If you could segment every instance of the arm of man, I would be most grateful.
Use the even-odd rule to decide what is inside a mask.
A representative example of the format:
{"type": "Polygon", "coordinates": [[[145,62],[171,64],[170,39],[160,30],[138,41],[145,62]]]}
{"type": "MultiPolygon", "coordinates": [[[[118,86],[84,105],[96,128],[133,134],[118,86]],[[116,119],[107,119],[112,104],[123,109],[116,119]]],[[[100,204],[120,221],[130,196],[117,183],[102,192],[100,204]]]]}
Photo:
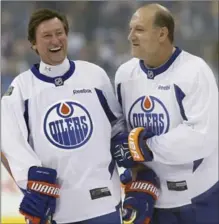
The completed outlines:
{"type": "Polygon", "coordinates": [[[103,77],[101,89],[102,93],[102,95],[100,94],[98,95],[101,102],[103,108],[111,124],[112,128],[112,133],[111,137],[113,137],[119,133],[123,132],[127,130],[125,119],[122,113],[122,111],[121,107],[116,98],[116,96],[109,78],[105,71],[103,70],[103,77]]]}
{"type": "Polygon", "coordinates": [[[30,145],[28,141],[29,132],[25,118],[25,110],[26,112],[25,104],[25,100],[22,95],[19,84],[18,78],[15,78],[8,90],[2,98],[1,103],[1,139],[2,151],[8,163],[12,173],[13,177],[18,185],[22,188],[26,189],[27,177],[28,171],[31,166],[42,166],[41,162],[34,151],[30,145]]]}
{"type": "Polygon", "coordinates": [[[5,95],[2,97],[1,108],[1,137],[3,162],[17,184],[23,190],[24,196],[20,206],[20,212],[29,220],[34,224],[44,224],[47,219],[55,212],[55,199],[57,195],[43,195],[42,192],[36,192],[33,186],[37,184],[41,186],[44,190],[48,188],[48,186],[55,187],[57,186],[55,182],[56,178],[56,171],[52,169],[42,167],[42,164],[34,151],[28,141],[29,131],[27,123],[25,101],[22,95],[18,82],[19,80],[15,78],[5,95]],[[46,176],[39,175],[38,172],[45,172],[46,176]],[[30,167],[37,167],[37,169],[33,169],[30,167]]]}
{"type": "Polygon", "coordinates": [[[214,76],[208,65],[202,60],[198,68],[196,79],[193,81],[193,85],[188,94],[184,95],[179,88],[178,91],[181,95],[181,112],[184,118],[182,123],[168,132],[162,135],[149,138],[146,142],[150,150],[152,151],[154,160],[165,164],[183,164],[203,158],[207,157],[217,148],[218,140],[218,90],[214,76]]]}

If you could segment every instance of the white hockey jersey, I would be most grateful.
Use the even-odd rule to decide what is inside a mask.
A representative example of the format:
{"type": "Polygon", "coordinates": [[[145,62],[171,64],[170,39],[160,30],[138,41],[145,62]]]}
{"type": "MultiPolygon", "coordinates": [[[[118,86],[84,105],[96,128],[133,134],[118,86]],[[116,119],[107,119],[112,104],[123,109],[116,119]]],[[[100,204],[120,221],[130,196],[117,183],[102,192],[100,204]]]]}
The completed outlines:
{"type": "Polygon", "coordinates": [[[56,169],[58,174],[58,179],[61,186],[60,197],[57,201],[56,212],[53,219],[60,223],[69,223],[88,219],[113,212],[120,201],[120,183],[118,175],[111,162],[110,145],[111,136],[117,133],[123,129],[122,120],[122,116],[120,106],[114,95],[113,88],[107,75],[103,69],[96,65],[83,61],[69,61],[67,58],[61,65],[55,66],[48,66],[42,62],[38,65],[34,65],[31,69],[17,76],[12,83],[7,93],[3,96],[1,105],[2,123],[1,131],[2,149],[8,160],[14,177],[19,187],[26,188],[27,178],[27,174],[29,167],[34,165],[47,167],[56,169]]]}
{"type": "Polygon", "coordinates": [[[154,156],[153,162],[144,163],[156,172],[160,179],[161,187],[161,192],[155,207],[164,208],[171,208],[190,204],[192,198],[206,191],[218,182],[218,90],[213,73],[207,64],[202,59],[180,49],[176,48],[175,52],[167,62],[159,68],[153,69],[146,68],[142,60],[134,58],[123,64],[117,69],[115,80],[115,86],[119,102],[122,106],[129,130],[136,127],[150,127],[156,135],[146,141],[154,156]]]}

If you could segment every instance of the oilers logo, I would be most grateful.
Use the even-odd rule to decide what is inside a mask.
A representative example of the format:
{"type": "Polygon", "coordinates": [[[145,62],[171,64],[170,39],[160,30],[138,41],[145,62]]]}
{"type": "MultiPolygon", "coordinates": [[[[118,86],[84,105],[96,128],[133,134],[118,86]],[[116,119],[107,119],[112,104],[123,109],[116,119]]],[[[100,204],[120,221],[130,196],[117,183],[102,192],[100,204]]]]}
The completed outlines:
{"type": "Polygon", "coordinates": [[[88,141],[91,136],[93,130],[93,126],[91,118],[88,112],[85,107],[80,104],[76,102],[70,101],[63,101],[58,103],[57,103],[49,108],[45,116],[43,125],[45,135],[50,142],[57,147],[64,149],[75,149],[80,147],[88,141]]]}
{"type": "Polygon", "coordinates": [[[143,127],[147,128],[151,131],[156,135],[159,135],[167,132],[169,128],[169,115],[167,110],[164,105],[158,98],[151,96],[142,96],[135,101],[131,107],[128,116],[129,123],[131,127],[132,128],[139,127],[143,127]]]}

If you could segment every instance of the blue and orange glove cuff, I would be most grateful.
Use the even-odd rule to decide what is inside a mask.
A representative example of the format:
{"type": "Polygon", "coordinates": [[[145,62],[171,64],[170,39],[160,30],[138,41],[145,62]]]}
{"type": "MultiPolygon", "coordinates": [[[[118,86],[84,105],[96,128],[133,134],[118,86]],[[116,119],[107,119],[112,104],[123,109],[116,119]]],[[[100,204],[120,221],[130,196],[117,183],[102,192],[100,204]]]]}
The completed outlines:
{"type": "Polygon", "coordinates": [[[152,161],[153,159],[153,154],[146,143],[147,138],[149,138],[155,136],[151,133],[147,132],[145,128],[141,127],[137,127],[139,128],[135,128],[129,133],[128,140],[129,149],[133,159],[135,162],[139,162],[152,161]]]}

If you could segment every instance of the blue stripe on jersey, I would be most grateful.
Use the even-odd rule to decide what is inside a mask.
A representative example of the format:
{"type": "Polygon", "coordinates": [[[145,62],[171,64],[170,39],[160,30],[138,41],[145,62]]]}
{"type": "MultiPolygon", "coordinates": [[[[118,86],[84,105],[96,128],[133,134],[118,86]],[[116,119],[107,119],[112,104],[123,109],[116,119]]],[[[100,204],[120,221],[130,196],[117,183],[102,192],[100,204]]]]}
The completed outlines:
{"type": "Polygon", "coordinates": [[[122,106],[122,102],[121,91],[121,84],[120,82],[117,86],[117,90],[116,88],[118,100],[121,106],[122,106]]]}
{"type": "Polygon", "coordinates": [[[185,94],[180,88],[180,87],[175,84],[174,85],[175,93],[176,97],[180,110],[181,115],[184,120],[188,120],[185,114],[185,112],[183,107],[182,100],[184,99],[185,95],[185,94]]]}
{"type": "Polygon", "coordinates": [[[65,81],[72,76],[75,70],[75,63],[73,61],[69,60],[70,66],[69,70],[64,74],[61,76],[53,77],[49,77],[40,73],[39,70],[39,64],[34,64],[32,68],[31,69],[32,73],[39,79],[45,82],[56,84],[56,81],[59,77],[63,82],[65,81]]]}
{"type": "Polygon", "coordinates": [[[203,158],[201,159],[195,160],[193,163],[193,172],[195,172],[195,171],[200,165],[203,161],[204,159],[203,158]]]}
{"type": "Polygon", "coordinates": [[[104,95],[102,91],[96,88],[95,89],[95,90],[101,105],[102,106],[105,113],[110,123],[114,122],[113,121],[117,120],[117,118],[113,113],[110,108],[104,95]]]}
{"type": "MultiPolygon", "coordinates": [[[[175,93],[177,101],[179,105],[181,115],[184,120],[188,120],[185,114],[185,112],[183,107],[182,100],[184,99],[185,95],[185,94],[180,88],[180,87],[175,84],[174,85],[175,93]]],[[[193,162],[193,172],[198,168],[203,161],[203,159],[200,159],[193,162]]]]}
{"type": "Polygon", "coordinates": [[[108,170],[110,174],[110,180],[112,177],[113,173],[116,166],[115,160],[112,159],[108,167],[108,170]]]}
{"type": "Polygon", "coordinates": [[[29,142],[30,131],[29,124],[29,111],[28,106],[29,108],[28,103],[29,103],[28,99],[24,101],[24,118],[26,125],[28,133],[27,140],[29,142]]]}

